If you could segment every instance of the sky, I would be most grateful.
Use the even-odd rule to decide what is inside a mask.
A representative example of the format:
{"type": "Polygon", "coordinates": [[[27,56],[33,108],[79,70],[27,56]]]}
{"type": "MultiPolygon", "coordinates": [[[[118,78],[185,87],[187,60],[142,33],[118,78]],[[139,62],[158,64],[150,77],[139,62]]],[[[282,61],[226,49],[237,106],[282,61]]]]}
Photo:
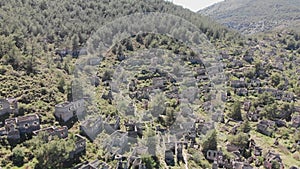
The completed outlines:
{"type": "Polygon", "coordinates": [[[224,0],[173,0],[173,3],[179,5],[184,6],[182,7],[187,8],[195,12],[199,11],[199,10],[209,6],[215,3],[223,1],[224,0]]]}

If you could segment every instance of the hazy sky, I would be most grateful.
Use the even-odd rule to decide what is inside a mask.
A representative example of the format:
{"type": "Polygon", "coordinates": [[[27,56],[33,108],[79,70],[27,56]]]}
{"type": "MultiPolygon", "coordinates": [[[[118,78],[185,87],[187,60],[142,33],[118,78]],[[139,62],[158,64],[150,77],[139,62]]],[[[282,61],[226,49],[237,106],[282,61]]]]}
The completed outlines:
{"type": "Polygon", "coordinates": [[[197,12],[195,11],[199,11],[199,10],[209,6],[215,3],[223,1],[224,0],[173,0],[173,3],[179,5],[180,5],[191,10],[197,12]]]}

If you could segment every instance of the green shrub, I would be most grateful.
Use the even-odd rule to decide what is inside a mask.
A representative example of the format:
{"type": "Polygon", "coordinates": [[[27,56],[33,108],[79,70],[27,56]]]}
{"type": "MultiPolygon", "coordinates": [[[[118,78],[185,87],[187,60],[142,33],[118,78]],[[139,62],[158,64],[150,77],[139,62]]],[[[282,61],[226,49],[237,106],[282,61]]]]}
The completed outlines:
{"type": "Polygon", "coordinates": [[[24,151],[25,148],[24,147],[20,147],[19,145],[15,147],[12,151],[12,154],[13,152],[11,159],[12,157],[13,164],[19,167],[23,165],[24,164],[25,152],[24,154],[25,149],[24,151]]]}

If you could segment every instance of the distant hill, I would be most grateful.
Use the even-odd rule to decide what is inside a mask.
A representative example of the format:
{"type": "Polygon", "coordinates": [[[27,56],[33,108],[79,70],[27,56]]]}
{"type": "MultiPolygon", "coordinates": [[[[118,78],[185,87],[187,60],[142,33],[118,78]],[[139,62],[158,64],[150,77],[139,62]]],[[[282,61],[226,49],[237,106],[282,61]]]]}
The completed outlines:
{"type": "Polygon", "coordinates": [[[217,20],[217,21],[226,25],[231,28],[238,30],[245,34],[250,34],[258,32],[262,32],[274,29],[274,28],[293,27],[295,28],[300,25],[300,0],[277,0],[279,1],[269,0],[228,0],[219,3],[199,11],[202,14],[210,16],[217,20]]]}

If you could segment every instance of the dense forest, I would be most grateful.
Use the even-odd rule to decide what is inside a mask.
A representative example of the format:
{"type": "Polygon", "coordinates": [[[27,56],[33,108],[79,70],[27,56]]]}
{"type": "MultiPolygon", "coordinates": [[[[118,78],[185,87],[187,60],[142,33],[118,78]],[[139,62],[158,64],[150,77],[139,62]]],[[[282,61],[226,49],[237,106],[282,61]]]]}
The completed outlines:
{"type": "MultiPolygon", "coordinates": [[[[246,36],[219,24],[209,18],[162,0],[72,0],[50,1],[42,0],[0,1],[0,98],[15,98],[18,102],[18,114],[1,115],[0,144],[0,167],[7,168],[82,168],[97,160],[98,168],[119,167],[126,163],[129,167],[160,168],[211,168],[217,165],[227,168],[236,168],[235,165],[272,168],[299,166],[300,157],[299,106],[300,89],[298,64],[300,63],[300,33],[293,30],[285,29],[274,30],[264,33],[246,36]],[[96,65],[97,76],[94,82],[97,101],[97,114],[89,114],[87,118],[71,120],[65,123],[57,119],[54,114],[56,105],[66,101],[74,102],[74,75],[78,76],[78,64],[89,52],[89,40],[98,39],[97,34],[101,28],[122,17],[138,13],[159,12],[178,17],[195,26],[201,35],[190,34],[167,19],[164,26],[171,29],[172,35],[149,33],[138,33],[116,42],[107,48],[106,55],[102,57],[101,63],[96,65]],[[42,132],[36,136],[31,134],[23,136],[17,141],[12,141],[3,136],[8,125],[6,119],[23,117],[32,114],[39,114],[41,128],[66,126],[69,134],[65,140],[58,137],[48,138],[47,133],[42,132]],[[118,137],[130,132],[130,122],[146,119],[141,128],[134,123],[136,130],[142,130],[142,134],[138,133],[138,144],[132,144],[138,148],[122,150],[121,158],[108,147],[114,141],[106,142],[108,138],[118,137]],[[186,79],[174,78],[165,72],[142,66],[131,65],[130,61],[147,63],[147,59],[134,60],[134,53],[143,56],[143,52],[152,49],[165,50],[159,61],[165,70],[170,70],[171,75],[189,75],[194,82],[192,87],[186,79]],[[117,90],[111,88],[112,70],[117,70],[119,64],[126,68],[120,75],[119,79],[129,71],[134,72],[131,81],[123,88],[129,87],[128,91],[129,98],[118,100],[112,93],[117,90]],[[174,139],[171,134],[173,126],[187,119],[191,118],[194,124],[184,137],[174,139]],[[194,45],[201,41],[209,45],[201,48],[204,52],[200,53],[201,61],[197,60],[195,52],[188,44],[173,37],[191,38],[194,45]],[[213,66],[217,66],[224,76],[223,90],[216,91],[212,83],[215,79],[211,75],[213,66]],[[224,103],[224,109],[220,116],[215,117],[210,113],[218,110],[210,108],[212,101],[217,94],[224,103]],[[83,135],[86,141],[85,152],[75,157],[71,155],[78,142],[77,134],[83,135]],[[83,132],[85,127],[93,124],[103,125],[104,130],[94,137],[83,132]],[[186,95],[193,96],[193,107],[182,107],[184,101],[180,100],[182,91],[187,91],[186,95]],[[222,163],[209,156],[210,152],[217,152],[223,158],[222,163]],[[212,57],[219,65],[203,64],[208,56],[212,57]],[[153,94],[152,88],[160,88],[166,96],[153,94]],[[120,124],[111,131],[105,127],[112,124],[120,124]],[[191,110],[196,114],[192,118],[184,114],[191,110]],[[176,55],[181,55],[178,63],[173,62],[176,55]],[[165,147],[176,144],[170,151],[165,147]],[[165,135],[154,141],[150,139],[165,135]],[[149,115],[138,114],[145,111],[149,115]],[[263,131],[260,126],[268,126],[263,131]],[[205,53],[206,49],[214,53],[205,53]],[[141,151],[148,145],[147,151],[141,151]]],[[[116,33],[123,28],[121,23],[120,28],[116,27],[110,33],[116,33]]],[[[98,40],[94,49],[98,49],[100,45],[98,40]]],[[[91,68],[87,67],[85,71],[89,72],[91,68]]],[[[193,31],[192,27],[186,30],[193,31]]],[[[119,139],[118,144],[123,142],[119,139]]]]}

